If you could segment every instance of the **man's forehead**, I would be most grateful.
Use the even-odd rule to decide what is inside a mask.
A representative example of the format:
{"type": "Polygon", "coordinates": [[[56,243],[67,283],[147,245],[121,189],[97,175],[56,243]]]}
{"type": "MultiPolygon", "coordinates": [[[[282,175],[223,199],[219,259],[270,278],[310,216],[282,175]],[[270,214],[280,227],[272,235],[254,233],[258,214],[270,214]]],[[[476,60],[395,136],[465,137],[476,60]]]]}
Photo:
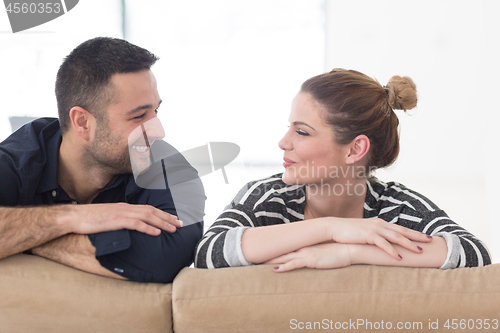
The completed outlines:
{"type": "Polygon", "coordinates": [[[128,86],[132,82],[137,82],[137,84],[144,82],[154,82],[156,85],[156,80],[154,74],[150,69],[145,69],[147,70],[135,71],[137,72],[117,73],[113,74],[110,79],[110,83],[117,85],[122,85],[128,86]]]}
{"type": "Polygon", "coordinates": [[[155,78],[151,70],[131,73],[119,73],[112,75],[109,86],[116,97],[114,102],[119,103],[124,100],[143,100],[142,102],[136,101],[143,104],[147,101],[150,103],[156,104],[160,101],[155,78]]]}

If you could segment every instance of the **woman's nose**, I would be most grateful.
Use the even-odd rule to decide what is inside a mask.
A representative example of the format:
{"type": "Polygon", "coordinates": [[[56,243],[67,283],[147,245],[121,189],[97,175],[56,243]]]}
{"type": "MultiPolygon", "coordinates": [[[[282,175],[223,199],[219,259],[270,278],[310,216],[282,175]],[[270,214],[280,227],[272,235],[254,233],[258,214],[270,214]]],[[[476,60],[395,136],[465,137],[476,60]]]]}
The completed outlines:
{"type": "Polygon", "coordinates": [[[289,132],[291,131],[287,131],[283,137],[278,143],[279,147],[283,150],[287,151],[288,150],[292,150],[293,148],[293,147],[290,140],[289,139],[289,132]]]}

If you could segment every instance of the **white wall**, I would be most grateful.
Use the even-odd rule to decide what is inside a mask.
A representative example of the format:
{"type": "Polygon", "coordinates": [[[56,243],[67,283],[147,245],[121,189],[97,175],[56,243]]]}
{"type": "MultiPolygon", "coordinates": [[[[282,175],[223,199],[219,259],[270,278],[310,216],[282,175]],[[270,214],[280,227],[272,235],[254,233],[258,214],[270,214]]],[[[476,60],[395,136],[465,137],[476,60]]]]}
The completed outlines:
{"type": "Polygon", "coordinates": [[[410,76],[416,83],[419,96],[418,108],[405,115],[402,111],[398,113],[401,125],[401,154],[395,165],[376,174],[382,179],[398,181],[426,195],[439,206],[447,211],[450,217],[486,242],[492,252],[495,262],[500,261],[500,228],[498,215],[494,210],[499,198],[499,183],[496,170],[500,143],[496,128],[500,118],[499,107],[495,102],[500,87],[498,83],[499,72],[498,61],[500,30],[500,22],[496,16],[500,11],[500,2],[494,0],[472,1],[443,1],[359,0],[347,1],[327,0],[326,70],[338,67],[358,70],[379,80],[384,85],[392,75],[410,76]]]}

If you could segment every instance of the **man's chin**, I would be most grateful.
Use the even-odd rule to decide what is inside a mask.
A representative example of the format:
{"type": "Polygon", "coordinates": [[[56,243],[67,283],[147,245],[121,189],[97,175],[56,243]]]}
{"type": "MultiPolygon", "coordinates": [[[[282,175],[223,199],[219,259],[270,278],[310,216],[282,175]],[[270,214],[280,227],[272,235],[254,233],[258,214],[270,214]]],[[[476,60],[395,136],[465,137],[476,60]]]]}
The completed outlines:
{"type": "Polygon", "coordinates": [[[132,167],[131,168],[135,178],[136,178],[140,175],[143,174],[149,170],[151,166],[149,159],[147,160],[149,161],[141,161],[140,163],[134,162],[136,163],[131,163],[132,167]]]}

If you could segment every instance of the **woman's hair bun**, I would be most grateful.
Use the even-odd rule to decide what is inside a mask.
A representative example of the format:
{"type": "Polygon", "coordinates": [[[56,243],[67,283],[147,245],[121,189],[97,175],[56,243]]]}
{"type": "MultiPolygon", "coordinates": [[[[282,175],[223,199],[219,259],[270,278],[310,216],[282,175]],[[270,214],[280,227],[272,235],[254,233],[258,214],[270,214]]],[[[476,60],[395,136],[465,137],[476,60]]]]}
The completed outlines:
{"type": "Polygon", "coordinates": [[[385,88],[387,89],[388,102],[392,109],[402,110],[406,111],[414,108],[417,104],[417,96],[416,85],[410,77],[401,77],[396,75],[391,78],[385,88]]]}

